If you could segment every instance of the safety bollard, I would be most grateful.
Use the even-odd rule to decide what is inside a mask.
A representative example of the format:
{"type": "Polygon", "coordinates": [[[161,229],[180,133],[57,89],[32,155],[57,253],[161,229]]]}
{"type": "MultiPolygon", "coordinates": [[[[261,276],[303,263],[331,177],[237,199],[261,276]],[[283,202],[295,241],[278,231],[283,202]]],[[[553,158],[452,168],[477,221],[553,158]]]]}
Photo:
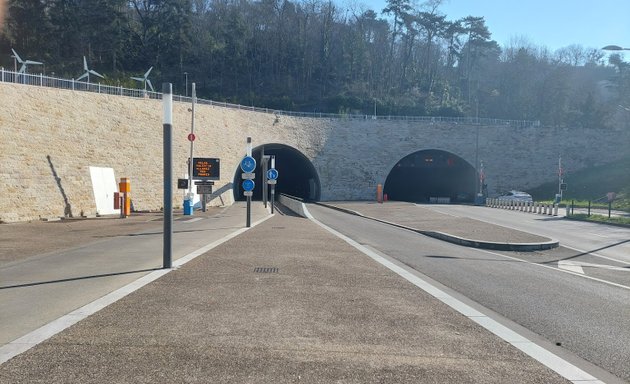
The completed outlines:
{"type": "Polygon", "coordinates": [[[558,205],[556,205],[558,204],[554,205],[554,211],[553,216],[558,216],[558,205]]]}

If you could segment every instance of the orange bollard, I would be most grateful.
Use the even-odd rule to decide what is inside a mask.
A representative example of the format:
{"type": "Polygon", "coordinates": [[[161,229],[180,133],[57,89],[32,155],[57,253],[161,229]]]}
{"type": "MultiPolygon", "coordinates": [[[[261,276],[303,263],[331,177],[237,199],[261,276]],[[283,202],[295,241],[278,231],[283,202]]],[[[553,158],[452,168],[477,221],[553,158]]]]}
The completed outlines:
{"type": "Polygon", "coordinates": [[[121,178],[119,185],[119,193],[123,196],[123,200],[121,208],[121,217],[125,217],[130,215],[131,211],[130,187],[130,180],[127,178],[121,178]]]}
{"type": "Polygon", "coordinates": [[[380,184],[377,184],[377,201],[378,203],[382,203],[383,195],[383,191],[382,184],[378,183],[380,184]]]}

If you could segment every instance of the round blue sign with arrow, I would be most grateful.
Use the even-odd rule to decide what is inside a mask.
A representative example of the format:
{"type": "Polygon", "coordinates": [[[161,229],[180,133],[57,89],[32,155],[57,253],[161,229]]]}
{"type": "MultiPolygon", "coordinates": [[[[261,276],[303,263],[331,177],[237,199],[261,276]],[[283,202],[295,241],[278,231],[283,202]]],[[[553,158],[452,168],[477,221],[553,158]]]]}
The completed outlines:
{"type": "Polygon", "coordinates": [[[267,179],[270,180],[276,180],[278,177],[278,171],[274,168],[272,168],[267,171],[267,179]]]}
{"type": "Polygon", "coordinates": [[[256,166],[256,161],[253,157],[249,156],[247,156],[242,159],[240,166],[243,172],[247,173],[251,173],[255,170],[256,166]]]}
{"type": "Polygon", "coordinates": [[[242,185],[244,191],[251,191],[253,190],[255,185],[254,181],[250,179],[245,179],[247,180],[243,180],[242,185]]]}

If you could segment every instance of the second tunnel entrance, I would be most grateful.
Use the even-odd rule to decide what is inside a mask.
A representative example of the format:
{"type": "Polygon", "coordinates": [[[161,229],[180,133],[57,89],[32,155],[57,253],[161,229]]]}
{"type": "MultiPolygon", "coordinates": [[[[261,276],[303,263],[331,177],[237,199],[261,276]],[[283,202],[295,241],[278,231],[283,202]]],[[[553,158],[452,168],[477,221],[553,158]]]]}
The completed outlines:
{"type": "Polygon", "coordinates": [[[473,202],[475,193],[476,172],[472,165],[458,156],[442,150],[423,150],[411,154],[400,160],[389,173],[384,186],[384,192],[392,200],[415,202],[429,202],[431,197],[449,198],[451,202],[473,202]]]}

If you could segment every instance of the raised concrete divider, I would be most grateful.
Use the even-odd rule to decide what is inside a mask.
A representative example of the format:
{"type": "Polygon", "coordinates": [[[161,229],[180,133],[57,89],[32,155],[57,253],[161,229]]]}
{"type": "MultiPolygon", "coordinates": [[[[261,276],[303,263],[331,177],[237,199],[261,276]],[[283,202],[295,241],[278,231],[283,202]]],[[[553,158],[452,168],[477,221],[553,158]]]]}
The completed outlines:
{"type": "MultiPolygon", "coordinates": [[[[421,229],[387,220],[382,219],[336,205],[328,203],[318,202],[313,202],[315,204],[347,213],[364,217],[368,219],[416,232],[420,234],[459,245],[483,249],[510,251],[533,251],[551,249],[559,246],[559,242],[556,240],[524,242],[497,241],[477,239],[473,238],[475,234],[471,232],[468,236],[455,235],[442,231],[421,229]]],[[[285,195],[285,200],[294,200],[290,204],[295,207],[294,212],[303,214],[302,201],[285,195]]],[[[488,225],[479,221],[479,227],[488,225]]],[[[453,221],[453,225],[457,225],[457,221],[453,221]]]]}
{"type": "Polygon", "coordinates": [[[304,211],[303,200],[299,198],[284,194],[279,194],[277,201],[284,206],[300,216],[305,218],[307,217],[304,211]]]}

